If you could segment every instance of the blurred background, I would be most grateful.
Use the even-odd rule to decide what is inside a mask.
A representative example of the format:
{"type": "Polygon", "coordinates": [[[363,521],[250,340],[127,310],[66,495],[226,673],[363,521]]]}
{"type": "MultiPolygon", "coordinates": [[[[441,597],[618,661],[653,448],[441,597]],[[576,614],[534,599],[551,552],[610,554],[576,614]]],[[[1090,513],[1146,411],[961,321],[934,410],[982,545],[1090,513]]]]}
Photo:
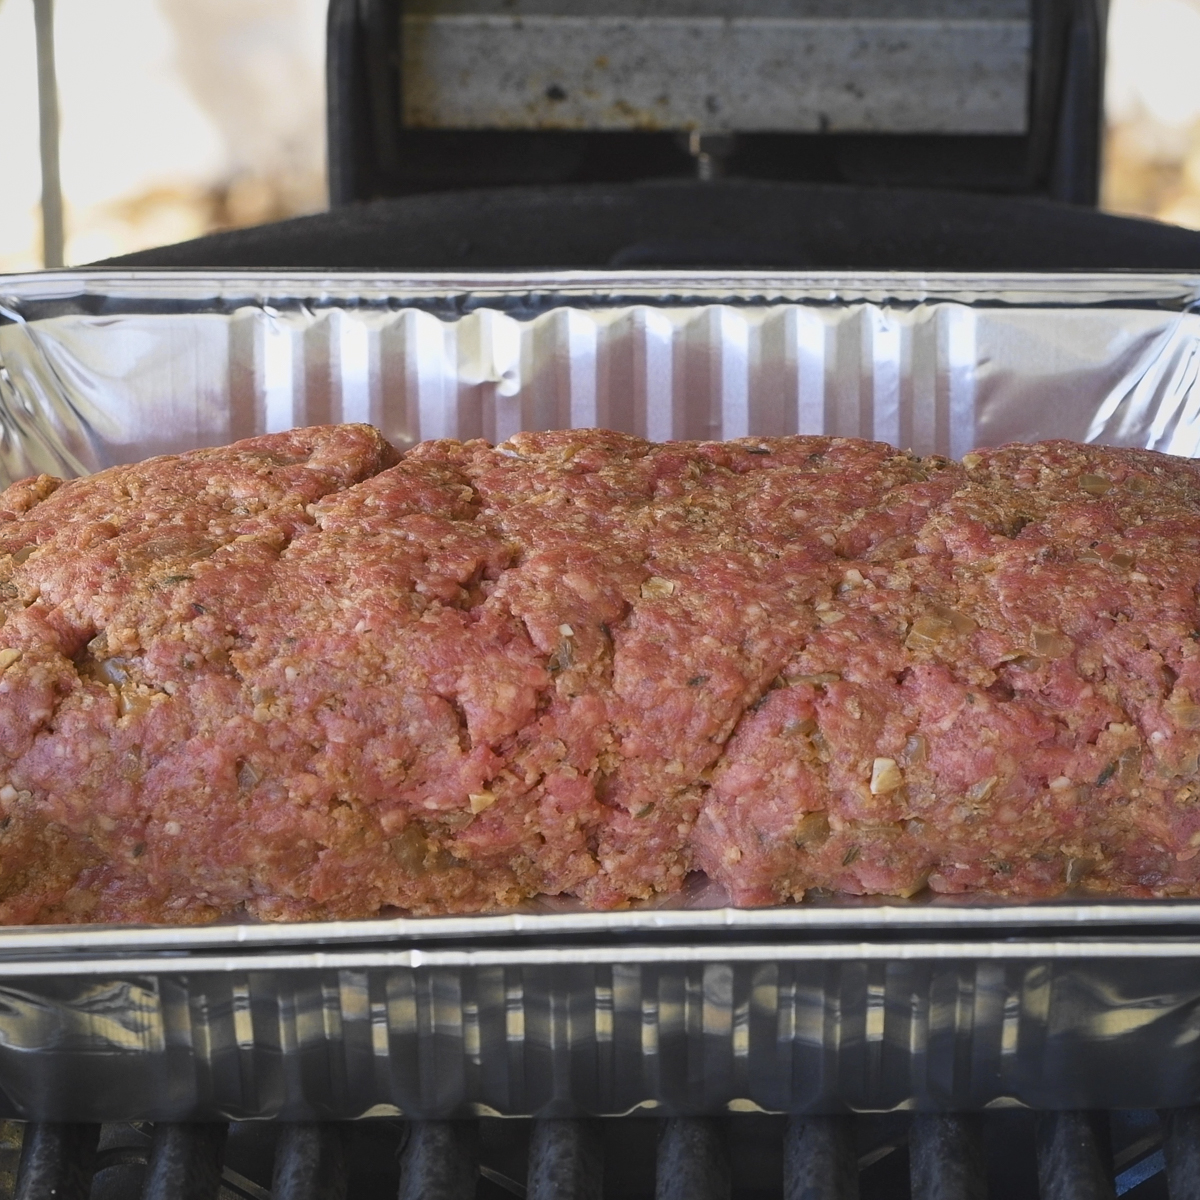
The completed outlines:
{"type": "MultiPolygon", "coordinates": [[[[56,42],[61,118],[61,165],[65,212],[65,262],[78,264],[227,229],[320,210],[326,205],[324,125],[324,0],[56,0],[56,42]]],[[[1200,0],[1111,0],[1102,208],[1200,229],[1200,0]]],[[[39,170],[34,18],[31,0],[0,0],[0,80],[4,80],[4,118],[0,125],[0,272],[40,267],[39,170]]]]}
{"type": "Polygon", "coordinates": [[[1106,134],[1101,206],[1114,213],[1147,217],[1200,230],[1200,0],[1114,0],[1110,6],[1106,90],[1106,134]]]}
{"type": "MultiPolygon", "coordinates": [[[[55,39],[61,120],[60,158],[65,215],[65,263],[77,264],[220,230],[325,208],[324,56],[326,0],[56,0],[55,39]]],[[[38,111],[33,5],[30,0],[0,0],[0,60],[4,113],[0,126],[0,271],[26,270],[40,266],[38,111]]]]}

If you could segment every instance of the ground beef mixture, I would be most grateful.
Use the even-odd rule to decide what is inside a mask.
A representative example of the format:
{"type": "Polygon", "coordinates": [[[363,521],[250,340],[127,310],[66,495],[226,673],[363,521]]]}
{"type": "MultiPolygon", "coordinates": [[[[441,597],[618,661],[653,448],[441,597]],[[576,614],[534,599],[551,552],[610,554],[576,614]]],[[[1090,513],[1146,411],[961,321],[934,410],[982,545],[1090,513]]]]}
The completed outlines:
{"type": "Polygon", "coordinates": [[[1077,888],[1128,896],[1200,895],[1200,464],[1158,454],[1055,442],[977,452],[956,463],[855,440],[809,437],[656,445],[604,430],[524,434],[502,445],[430,441],[401,456],[368,426],[306,429],[110,470],[80,481],[26,480],[0,494],[0,921],[202,921],[240,910],[268,920],[359,916],[394,907],[422,913],[495,909],[548,893],[607,908],[676,891],[702,870],[740,904],[773,904],[824,891],[908,896],[925,889],[1041,898],[1077,888]]]}

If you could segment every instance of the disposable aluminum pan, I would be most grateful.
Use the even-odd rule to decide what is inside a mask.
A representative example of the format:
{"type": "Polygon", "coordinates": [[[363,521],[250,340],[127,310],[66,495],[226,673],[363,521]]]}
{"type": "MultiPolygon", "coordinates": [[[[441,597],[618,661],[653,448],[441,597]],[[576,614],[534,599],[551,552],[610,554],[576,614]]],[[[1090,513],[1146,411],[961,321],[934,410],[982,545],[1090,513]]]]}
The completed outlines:
{"type": "MultiPolygon", "coordinates": [[[[1200,1103],[1200,903],[1088,900],[1032,905],[977,900],[835,901],[738,912],[701,885],[662,906],[599,914],[545,901],[513,914],[284,925],[230,923],[200,928],[12,928],[0,931],[0,1085],[16,1115],[58,1119],[750,1111],[979,1107],[997,1105],[1152,1107],[1200,1103]]],[[[873,438],[955,457],[975,446],[1056,436],[1200,456],[1200,276],[1127,274],[1044,276],[628,273],[461,276],[65,272],[0,278],[0,484],[41,470],[66,475],[307,423],[370,420],[400,445],[439,436],[502,439],[521,429],[606,425],[661,440],[821,432],[873,438]]]]}

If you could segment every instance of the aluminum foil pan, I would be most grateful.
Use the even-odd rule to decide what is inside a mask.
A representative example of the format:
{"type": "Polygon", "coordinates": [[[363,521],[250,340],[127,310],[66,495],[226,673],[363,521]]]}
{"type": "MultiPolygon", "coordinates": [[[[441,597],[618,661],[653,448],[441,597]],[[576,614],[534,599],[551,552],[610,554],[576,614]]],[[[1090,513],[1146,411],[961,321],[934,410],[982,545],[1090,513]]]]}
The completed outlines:
{"type": "Polygon", "coordinates": [[[42,470],[69,476],[148,456],[326,421],[369,421],[400,445],[435,437],[504,439],[520,430],[604,425],[657,440],[813,433],[878,438],[923,453],[961,454],[979,445],[1058,436],[1192,455],[1200,449],[1200,276],[1160,274],[986,275],[840,274],[554,273],[514,275],[347,275],[93,271],[0,277],[0,484],[42,470]]]}
{"type": "Polygon", "coordinates": [[[850,942],[738,945],[567,945],[459,950],[388,949],[233,956],[56,961],[23,976],[0,970],[0,1084],[18,1115],[82,1121],[204,1118],[624,1114],[982,1108],[1001,1106],[1155,1108],[1197,1103],[1197,1040],[1200,1032],[1200,940],[850,942]]]}
{"type": "MultiPolygon", "coordinates": [[[[740,912],[703,887],[660,907],[597,915],[549,904],[497,916],[189,928],[0,929],[0,1085],[16,1114],[53,1119],[405,1115],[943,1107],[997,1104],[1153,1106],[1197,1103],[1200,1068],[1200,903],[1075,901],[1027,906],[974,900],[829,902],[740,912]]],[[[400,445],[438,436],[504,438],[521,429],[606,425],[660,440],[819,432],[862,436],[956,456],[976,446],[1056,436],[1200,456],[1200,277],[1180,274],[1033,275],[561,273],[491,276],[86,271],[0,277],[0,485],[40,470],[65,475],[308,423],[370,420],[400,445]]]]}

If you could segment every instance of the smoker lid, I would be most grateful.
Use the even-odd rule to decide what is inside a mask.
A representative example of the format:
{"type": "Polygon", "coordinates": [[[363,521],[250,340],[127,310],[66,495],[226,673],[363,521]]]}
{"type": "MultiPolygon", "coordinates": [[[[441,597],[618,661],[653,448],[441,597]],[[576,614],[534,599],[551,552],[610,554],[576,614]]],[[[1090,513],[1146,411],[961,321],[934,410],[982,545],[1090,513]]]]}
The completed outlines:
{"type": "Polygon", "coordinates": [[[1200,269],[1200,232],[1034,199],[926,190],[725,180],[482,189],[417,195],[343,206],[324,213],[214,235],[108,260],[106,266],[430,270],[630,267],[934,270],[1200,269]]]}

